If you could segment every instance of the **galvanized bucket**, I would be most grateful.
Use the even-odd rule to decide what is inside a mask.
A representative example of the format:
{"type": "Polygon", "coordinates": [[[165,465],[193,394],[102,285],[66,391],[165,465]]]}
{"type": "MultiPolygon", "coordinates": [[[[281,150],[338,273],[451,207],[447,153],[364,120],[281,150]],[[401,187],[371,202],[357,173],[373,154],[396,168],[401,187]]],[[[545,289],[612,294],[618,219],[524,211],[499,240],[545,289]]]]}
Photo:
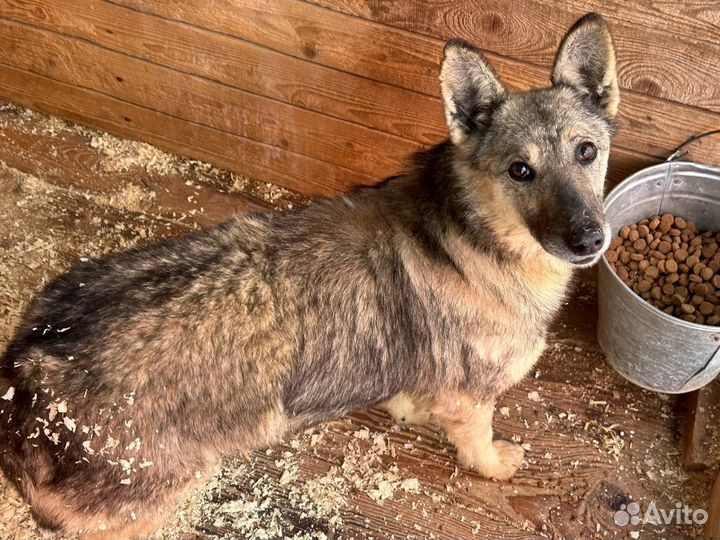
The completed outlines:
{"type": "MultiPolygon", "coordinates": [[[[665,393],[683,393],[697,389],[713,380],[720,372],[720,328],[685,321],[668,315],[636,295],[616,274],[603,256],[599,266],[599,307],[598,340],[610,364],[627,379],[644,388],[665,393]]],[[[667,162],[641,170],[623,181],[609,194],[604,203],[605,212],[614,235],[624,226],[656,214],[670,213],[694,220],[700,230],[720,231],[720,168],[686,161],[673,161],[681,149],[677,150],[667,162]]]]}

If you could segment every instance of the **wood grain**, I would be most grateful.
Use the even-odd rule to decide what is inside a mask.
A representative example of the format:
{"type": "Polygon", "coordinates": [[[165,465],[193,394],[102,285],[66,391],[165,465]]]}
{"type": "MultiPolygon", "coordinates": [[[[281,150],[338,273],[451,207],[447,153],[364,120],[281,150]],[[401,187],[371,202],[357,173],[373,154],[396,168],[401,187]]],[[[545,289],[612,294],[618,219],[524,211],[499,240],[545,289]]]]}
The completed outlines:
{"type": "Polygon", "coordinates": [[[720,473],[718,473],[714,483],[708,506],[709,517],[703,532],[703,538],[709,540],[717,540],[720,536],[720,473]]]}
{"type": "Polygon", "coordinates": [[[184,155],[204,159],[223,167],[309,194],[320,195],[346,190],[350,185],[373,184],[377,179],[275,147],[178,119],[174,117],[134,105],[91,91],[64,84],[45,77],[0,64],[0,95],[16,103],[125,136],[148,142],[184,155]]]}
{"type": "MultiPolygon", "coordinates": [[[[681,2],[662,0],[645,0],[629,4],[623,0],[585,0],[582,4],[583,9],[588,12],[594,11],[600,13],[608,19],[646,27],[655,30],[659,29],[695,40],[701,40],[716,44],[720,44],[720,13],[716,0],[685,0],[681,2]]],[[[537,0],[544,5],[557,6],[557,0],[537,0]]]]}
{"type": "MultiPolygon", "coordinates": [[[[0,60],[9,65],[44,75],[65,83],[88,88],[184,119],[318,158],[381,178],[401,170],[412,152],[422,149],[422,145],[405,139],[394,139],[382,133],[365,130],[360,126],[328,118],[202,79],[122,55],[88,43],[0,19],[0,60]]],[[[636,131],[651,130],[656,111],[633,110],[637,114],[636,131]]],[[[436,141],[442,140],[445,129],[444,119],[438,110],[435,121],[436,141]]],[[[620,135],[618,143],[631,145],[637,141],[628,140],[620,135]]],[[[659,138],[649,138],[650,145],[665,134],[658,132],[659,138]]],[[[663,154],[664,148],[653,148],[653,153],[663,154]]],[[[686,132],[695,132],[688,126],[684,126],[686,132]]]]}
{"type": "MultiPolygon", "coordinates": [[[[104,95],[70,86],[51,79],[0,64],[0,94],[19,104],[55,114],[95,127],[156,144],[162,148],[181,152],[189,156],[203,158],[254,178],[272,179],[274,183],[312,195],[331,195],[346,191],[355,185],[375,184],[376,179],[337,168],[318,160],[313,160],[279,149],[198,125],[190,124],[169,116],[126,103],[104,95]]],[[[633,172],[657,162],[652,158],[618,148],[612,152],[608,183],[608,189],[633,172]]],[[[92,180],[77,176],[76,181],[92,180]]],[[[221,208],[227,203],[217,201],[221,208]]]]}
{"type": "MultiPolygon", "coordinates": [[[[482,49],[540,66],[551,67],[560,40],[574,22],[592,9],[587,6],[567,2],[524,0],[520,9],[512,2],[478,0],[455,2],[451,0],[426,0],[420,4],[394,0],[308,0],[329,9],[374,21],[390,26],[445,40],[457,36],[475,43],[482,49]]],[[[617,49],[618,68],[621,86],[626,89],[720,112],[720,90],[711,82],[720,78],[720,44],[699,41],[695,38],[669,34],[662,26],[653,28],[628,22],[619,10],[609,21],[617,49]]],[[[120,0],[143,4],[149,0],[120,0]]],[[[627,4],[624,11],[634,11],[627,4]]],[[[606,10],[597,5],[601,14],[606,10]]]]}
{"type": "MultiPolygon", "coordinates": [[[[213,9],[201,9],[199,0],[192,0],[177,6],[171,2],[161,3],[138,0],[115,0],[160,16],[180,19],[250,40],[299,58],[305,58],[308,47],[315,47],[323,53],[309,59],[315,64],[321,64],[435,96],[439,95],[437,77],[443,42],[350,17],[290,1],[265,10],[254,7],[256,0],[233,0],[234,10],[243,9],[243,25],[238,24],[233,10],[223,9],[222,1],[213,9]],[[373,32],[383,38],[370,40],[366,37],[373,32]],[[432,72],[431,76],[418,76],[418,72],[432,72]],[[314,42],[302,38],[314,34],[314,42]]],[[[681,105],[635,93],[627,92],[622,97],[619,132],[615,144],[663,159],[690,136],[720,126],[720,114],[681,105]]],[[[549,79],[549,69],[520,62],[515,59],[489,54],[488,58],[509,85],[518,90],[547,86],[549,79]]],[[[720,163],[720,140],[706,146],[706,150],[697,154],[697,159],[707,163],[720,163]]],[[[442,138],[445,132],[440,105],[436,103],[431,110],[435,119],[433,137],[442,138]]],[[[383,110],[392,110],[392,102],[384,102],[385,96],[381,90],[377,99],[383,110]]],[[[415,94],[407,94],[404,102],[422,106],[427,103],[418,103],[415,94]]],[[[13,15],[33,22],[33,16],[24,12],[13,15]]]]}
{"type": "Polygon", "coordinates": [[[434,143],[444,136],[444,130],[439,134],[437,118],[442,118],[442,109],[438,100],[419,93],[408,93],[397,87],[373,81],[275,52],[271,49],[185,24],[180,24],[95,0],[84,3],[73,0],[59,0],[53,3],[39,2],[14,2],[0,5],[0,14],[44,28],[75,36],[107,48],[265,96],[328,115],[344,119],[423,143],[434,143]],[[144,28],[139,37],[135,28],[144,28]]]}
{"type": "Polygon", "coordinates": [[[87,88],[182,119],[316,158],[378,178],[395,174],[402,169],[407,156],[421,148],[419,144],[362,126],[311,112],[306,110],[110,51],[88,43],[0,19],[0,62],[50,77],[70,85],[87,88]],[[380,152],[387,147],[393,152],[380,152]]]}
{"type": "Polygon", "coordinates": [[[719,449],[717,436],[715,432],[715,427],[720,416],[720,378],[685,396],[684,402],[685,414],[683,425],[683,466],[688,470],[702,470],[712,466],[720,456],[716,455],[719,449]]]}
{"type": "MultiPolygon", "coordinates": [[[[439,95],[438,81],[439,65],[444,45],[444,40],[408,32],[299,1],[291,0],[281,3],[259,0],[214,0],[208,5],[199,0],[159,3],[143,0],[113,0],[115,4],[122,5],[179,21],[184,21],[213,31],[220,32],[263,45],[279,52],[375,80],[434,96],[439,95]],[[244,14],[241,22],[233,14],[240,10],[244,14]]],[[[506,82],[516,89],[523,90],[533,87],[540,81],[546,86],[549,82],[548,72],[541,67],[523,64],[524,70],[508,69],[509,65],[491,53],[488,57],[494,64],[506,82]]],[[[40,0],[21,0],[25,2],[36,2],[40,0]]]]}
{"type": "Polygon", "coordinates": [[[143,201],[143,211],[167,220],[192,217],[192,221],[201,226],[210,226],[241,212],[269,210],[269,206],[266,202],[238,192],[230,175],[226,175],[222,184],[208,182],[208,177],[190,173],[180,174],[174,171],[160,175],[142,169],[116,170],[105,166],[105,157],[100,149],[93,148],[91,137],[68,129],[62,130],[55,136],[40,136],[29,129],[26,123],[3,112],[2,143],[0,147],[0,159],[5,165],[23,173],[37,177],[50,184],[86,195],[94,200],[110,198],[120,190],[135,186],[144,191],[151,191],[155,195],[143,201]]]}

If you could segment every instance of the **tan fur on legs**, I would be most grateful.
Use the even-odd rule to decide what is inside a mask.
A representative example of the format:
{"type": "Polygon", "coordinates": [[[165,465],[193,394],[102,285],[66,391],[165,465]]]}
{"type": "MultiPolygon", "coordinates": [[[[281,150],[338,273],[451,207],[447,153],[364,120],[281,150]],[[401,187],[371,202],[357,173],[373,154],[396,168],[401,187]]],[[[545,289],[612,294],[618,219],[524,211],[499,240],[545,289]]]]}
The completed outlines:
{"type": "Polygon", "coordinates": [[[424,398],[420,398],[406,393],[399,393],[390,399],[380,404],[379,407],[387,411],[398,424],[410,424],[421,425],[431,423],[432,417],[429,406],[430,404],[428,400],[424,398]]]}
{"type": "Polygon", "coordinates": [[[493,441],[492,422],[494,407],[494,401],[478,403],[465,394],[448,394],[437,399],[433,405],[432,412],[440,425],[446,430],[448,437],[457,449],[459,462],[464,466],[475,470],[484,476],[500,480],[505,480],[511,477],[521,465],[525,453],[521,446],[502,440],[493,441]]]}

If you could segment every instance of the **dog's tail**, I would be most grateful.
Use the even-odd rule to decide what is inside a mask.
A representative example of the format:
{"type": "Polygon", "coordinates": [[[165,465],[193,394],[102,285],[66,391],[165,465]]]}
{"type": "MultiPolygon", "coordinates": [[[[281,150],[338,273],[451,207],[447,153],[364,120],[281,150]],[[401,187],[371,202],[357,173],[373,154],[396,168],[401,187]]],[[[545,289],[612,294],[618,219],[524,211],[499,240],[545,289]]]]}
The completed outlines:
{"type": "Polygon", "coordinates": [[[6,477],[18,490],[24,499],[31,505],[36,498],[38,488],[52,479],[53,471],[52,459],[47,447],[48,442],[42,430],[43,426],[35,419],[34,398],[32,393],[22,385],[17,377],[18,370],[14,366],[15,359],[18,358],[14,341],[4,353],[0,362],[0,468],[6,477]]]}

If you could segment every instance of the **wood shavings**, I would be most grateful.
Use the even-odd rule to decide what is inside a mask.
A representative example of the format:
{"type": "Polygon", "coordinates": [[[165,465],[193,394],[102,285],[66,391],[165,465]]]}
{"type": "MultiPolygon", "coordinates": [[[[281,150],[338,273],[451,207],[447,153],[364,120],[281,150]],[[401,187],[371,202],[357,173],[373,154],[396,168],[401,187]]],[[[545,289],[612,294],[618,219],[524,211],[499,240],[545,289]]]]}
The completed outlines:
{"type": "Polygon", "coordinates": [[[536,391],[532,391],[527,394],[528,399],[531,401],[536,402],[540,402],[541,398],[538,392],[536,391]]]}
{"type": "Polygon", "coordinates": [[[75,420],[67,416],[63,416],[63,422],[66,428],[70,431],[74,433],[76,430],[76,424],[75,420]]]}
{"type": "Polygon", "coordinates": [[[48,413],[48,418],[51,422],[54,420],[58,413],[58,405],[55,403],[51,403],[47,408],[49,412],[48,413]]]}
{"type": "Polygon", "coordinates": [[[408,478],[400,481],[400,487],[405,491],[417,493],[420,489],[420,484],[417,478],[408,478]]]}

